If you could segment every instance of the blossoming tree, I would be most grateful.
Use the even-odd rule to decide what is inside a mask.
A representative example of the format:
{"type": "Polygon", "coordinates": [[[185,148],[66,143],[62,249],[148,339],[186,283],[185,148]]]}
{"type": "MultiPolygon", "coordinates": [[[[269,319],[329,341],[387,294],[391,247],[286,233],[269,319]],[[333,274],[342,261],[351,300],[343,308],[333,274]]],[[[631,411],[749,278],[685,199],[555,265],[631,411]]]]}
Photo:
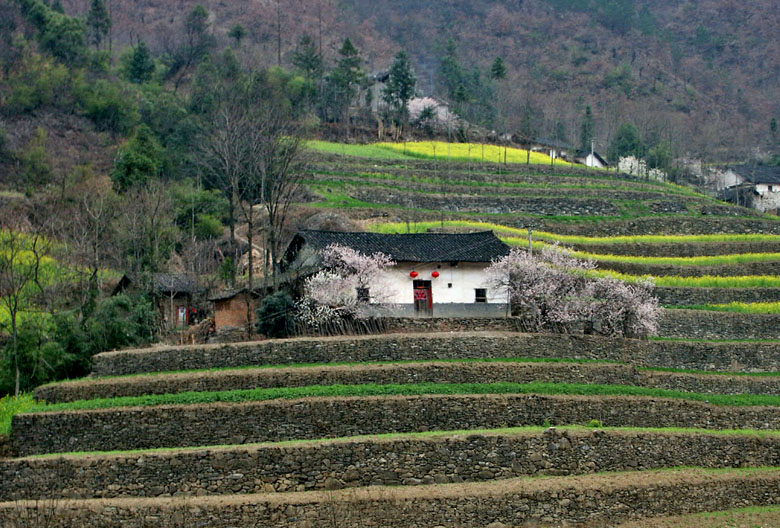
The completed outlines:
{"type": "Polygon", "coordinates": [[[325,268],[305,281],[304,294],[298,302],[298,320],[309,326],[319,326],[341,320],[361,319],[380,314],[381,306],[392,297],[394,291],[387,270],[396,264],[389,256],[378,252],[368,256],[347,246],[332,244],[319,253],[325,268]]]}
{"type": "Polygon", "coordinates": [[[595,268],[594,261],[576,259],[569,250],[554,245],[545,247],[533,254],[523,249],[513,249],[509,255],[493,263],[488,269],[491,287],[508,291],[514,312],[518,313],[531,331],[571,332],[575,326],[581,323],[586,331],[612,336],[645,337],[656,333],[662,308],[652,294],[653,282],[645,281],[631,284],[611,278],[593,278],[587,273],[595,268]]]}

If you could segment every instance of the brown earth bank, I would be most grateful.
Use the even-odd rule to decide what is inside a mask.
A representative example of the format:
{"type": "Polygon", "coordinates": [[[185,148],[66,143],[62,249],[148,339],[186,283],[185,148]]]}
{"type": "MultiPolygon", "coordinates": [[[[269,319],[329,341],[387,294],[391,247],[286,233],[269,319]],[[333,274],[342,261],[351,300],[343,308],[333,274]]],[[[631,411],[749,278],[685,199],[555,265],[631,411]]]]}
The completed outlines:
{"type": "MultiPolygon", "coordinates": [[[[668,341],[651,341],[606,338],[594,336],[558,334],[528,334],[506,331],[519,323],[513,319],[430,319],[392,320],[388,322],[390,330],[400,332],[381,335],[349,337],[304,338],[223,344],[159,347],[103,353],[94,356],[93,373],[98,376],[111,376],[142,373],[265,365],[383,361],[482,358],[565,358],[590,359],[623,362],[639,366],[739,372],[767,372],[780,371],[780,343],[668,341]]],[[[692,328],[702,313],[714,317],[708,324],[713,327],[725,324],[737,314],[677,310],[673,314],[680,320],[679,329],[692,328]],[[693,314],[689,322],[684,319],[687,312],[693,314]]],[[[773,317],[744,318],[748,325],[752,320],[757,332],[775,321],[773,317]]]]}
{"type": "Polygon", "coordinates": [[[0,501],[43,499],[74,499],[195,495],[221,495],[342,489],[369,486],[414,486],[463,482],[485,482],[529,475],[569,475],[599,473],[609,471],[634,471],[686,466],[713,468],[780,466],[780,436],[605,430],[575,430],[551,428],[544,431],[466,431],[435,436],[412,436],[345,439],[285,445],[251,445],[176,451],[123,453],[16,459],[0,462],[0,501]]]}
{"type": "Polygon", "coordinates": [[[678,427],[712,429],[780,429],[780,414],[777,407],[747,406],[715,406],[705,402],[648,397],[604,396],[569,396],[526,394],[505,395],[443,395],[307,398],[295,400],[274,400],[258,402],[169,405],[19,414],[13,417],[12,440],[17,454],[21,456],[50,453],[121,450],[254,443],[393,433],[531,426],[546,424],[587,424],[594,419],[609,427],[678,427]]]}
{"type": "Polygon", "coordinates": [[[45,514],[55,527],[144,527],[150,524],[179,527],[205,525],[216,527],[359,527],[372,526],[414,528],[437,526],[479,527],[507,525],[520,527],[570,525],[586,527],[613,526],[620,522],[658,516],[722,510],[748,505],[760,506],[774,504],[780,500],[780,472],[776,470],[709,471],[698,469],[548,478],[523,478],[474,484],[446,484],[411,488],[373,487],[325,492],[304,492],[203,497],[98,499],[84,500],[9,502],[0,504],[0,518],[6,525],[19,526],[17,520],[45,514]]]}
{"type": "Polygon", "coordinates": [[[222,391],[261,388],[346,384],[485,383],[497,383],[501,382],[526,383],[536,382],[628,385],[696,392],[723,394],[780,394],[780,376],[744,376],[710,375],[645,371],[629,365],[562,363],[491,362],[437,362],[398,364],[245,369],[183,373],[140,375],[118,378],[90,379],[46,385],[35,389],[36,399],[54,403],[82,400],[188,392],[222,391]]]}

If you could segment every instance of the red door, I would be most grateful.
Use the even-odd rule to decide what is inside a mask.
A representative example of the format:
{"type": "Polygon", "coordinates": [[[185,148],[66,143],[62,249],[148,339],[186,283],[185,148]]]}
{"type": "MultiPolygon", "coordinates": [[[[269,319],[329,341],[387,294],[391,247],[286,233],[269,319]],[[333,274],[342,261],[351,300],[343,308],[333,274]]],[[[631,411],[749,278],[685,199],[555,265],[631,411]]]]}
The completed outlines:
{"type": "Polygon", "coordinates": [[[426,316],[433,316],[432,284],[431,281],[415,280],[413,283],[415,314],[426,316]]]}

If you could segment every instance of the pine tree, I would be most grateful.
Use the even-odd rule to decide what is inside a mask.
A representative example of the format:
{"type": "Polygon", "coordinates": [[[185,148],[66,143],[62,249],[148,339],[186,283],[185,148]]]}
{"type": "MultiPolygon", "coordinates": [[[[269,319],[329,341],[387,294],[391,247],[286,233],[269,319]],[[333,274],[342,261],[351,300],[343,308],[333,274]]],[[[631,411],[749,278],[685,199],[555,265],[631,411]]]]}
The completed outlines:
{"type": "Polygon", "coordinates": [[[506,78],[507,72],[507,68],[503,60],[500,56],[496,57],[491,66],[490,73],[491,78],[495,80],[502,80],[506,78]]]}
{"type": "Polygon", "coordinates": [[[235,41],[235,47],[238,47],[243,39],[246,35],[246,29],[240,24],[235,24],[231,29],[227,35],[235,41]]]}
{"type": "Polygon", "coordinates": [[[347,37],[339,51],[340,57],[337,62],[337,67],[327,76],[323,97],[323,112],[326,118],[332,116],[339,120],[349,121],[348,109],[357,94],[358,89],[365,79],[365,74],[361,67],[362,61],[358,51],[347,37]]]}
{"type": "Polygon", "coordinates": [[[155,63],[145,42],[141,41],[134,49],[127,67],[127,76],[130,81],[134,83],[141,84],[152,79],[155,69],[155,63]]]}
{"type": "Polygon", "coordinates": [[[306,78],[311,79],[317,78],[321,74],[322,68],[322,58],[318,51],[315,41],[310,35],[304,34],[301,38],[292,56],[292,64],[296,67],[303,73],[306,78]]]}
{"type": "Polygon", "coordinates": [[[92,0],[87,17],[87,22],[90,34],[90,41],[96,48],[100,48],[101,44],[107,37],[112,26],[112,22],[104,0],[92,0]]]}
{"type": "Polygon", "coordinates": [[[408,116],[408,103],[415,94],[416,83],[416,79],[411,69],[408,55],[404,51],[400,51],[396,56],[393,64],[390,70],[387,83],[382,93],[382,98],[390,107],[394,109],[401,121],[405,121],[408,116]]]}

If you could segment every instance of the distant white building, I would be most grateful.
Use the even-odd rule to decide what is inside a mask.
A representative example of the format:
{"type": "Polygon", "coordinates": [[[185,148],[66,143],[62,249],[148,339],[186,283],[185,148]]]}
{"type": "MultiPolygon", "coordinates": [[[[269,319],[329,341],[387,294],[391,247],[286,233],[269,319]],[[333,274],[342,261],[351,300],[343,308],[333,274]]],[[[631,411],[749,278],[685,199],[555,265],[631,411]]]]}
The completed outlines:
{"type": "Polygon", "coordinates": [[[719,173],[719,177],[716,181],[722,198],[735,204],[753,208],[763,212],[780,214],[780,167],[775,166],[742,164],[729,167],[719,173]]]}
{"type": "Polygon", "coordinates": [[[610,164],[597,152],[593,151],[588,153],[580,152],[575,159],[576,162],[584,165],[588,167],[597,168],[607,168],[610,164]]]}
{"type": "Polygon", "coordinates": [[[460,234],[433,233],[425,234],[383,234],[362,232],[301,231],[295,236],[287,250],[284,259],[289,270],[301,270],[302,274],[312,273],[321,267],[319,252],[333,244],[349,247],[366,255],[382,252],[397,263],[390,271],[390,282],[387,315],[401,317],[506,317],[509,310],[508,292],[490,289],[485,271],[492,261],[508,254],[511,249],[491,232],[460,234]]]}

